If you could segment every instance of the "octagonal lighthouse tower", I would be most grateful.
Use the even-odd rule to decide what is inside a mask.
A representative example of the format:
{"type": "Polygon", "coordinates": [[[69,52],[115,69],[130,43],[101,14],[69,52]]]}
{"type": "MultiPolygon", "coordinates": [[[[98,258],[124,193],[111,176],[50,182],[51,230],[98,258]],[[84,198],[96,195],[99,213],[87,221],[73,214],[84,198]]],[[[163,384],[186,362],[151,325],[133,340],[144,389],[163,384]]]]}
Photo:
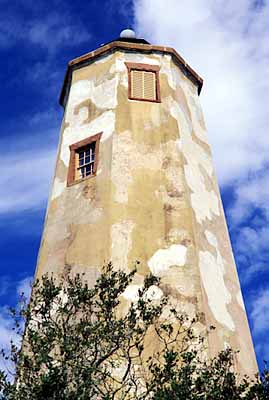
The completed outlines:
{"type": "Polygon", "coordinates": [[[208,335],[208,349],[210,357],[228,345],[241,351],[237,357],[237,367],[239,371],[251,374],[257,369],[253,347],[216,178],[214,172],[199,96],[203,81],[173,48],[153,45],[142,39],[135,38],[132,31],[123,31],[120,38],[69,62],[60,99],[64,112],[56,166],[39,255],[36,277],[52,271],[57,275],[64,275],[70,272],[85,273],[90,283],[94,283],[104,263],[112,261],[115,267],[127,270],[132,269],[136,260],[140,261],[134,283],[125,292],[125,302],[132,301],[146,274],[152,273],[162,279],[157,296],[168,295],[172,303],[191,316],[201,312],[200,330],[213,325],[217,329],[208,335]]]}

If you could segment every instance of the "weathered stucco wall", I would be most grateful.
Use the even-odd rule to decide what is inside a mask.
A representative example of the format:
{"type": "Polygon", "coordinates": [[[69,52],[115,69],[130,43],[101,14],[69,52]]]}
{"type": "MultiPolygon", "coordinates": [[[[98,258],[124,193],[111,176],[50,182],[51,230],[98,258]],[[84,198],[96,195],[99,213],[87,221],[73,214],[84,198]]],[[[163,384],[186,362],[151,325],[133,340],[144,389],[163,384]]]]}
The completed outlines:
{"type": "Polygon", "coordinates": [[[193,316],[198,312],[204,315],[196,329],[201,332],[213,324],[217,329],[208,336],[210,356],[228,345],[240,350],[237,360],[239,370],[251,374],[256,371],[256,363],[238,279],[228,235],[217,183],[214,173],[202,112],[196,87],[174,63],[170,55],[152,54],[146,56],[137,52],[117,51],[73,72],[71,87],[63,121],[55,175],[44,230],[37,268],[37,276],[53,271],[57,274],[65,274],[71,271],[85,273],[90,282],[94,282],[103,264],[111,260],[117,268],[131,269],[136,260],[140,261],[134,283],[124,294],[126,302],[134,301],[145,275],[151,272],[161,278],[160,289],[152,288],[152,295],[157,298],[169,294],[173,305],[193,316]],[[102,131],[97,176],[67,187],[67,176],[70,151],[69,145],[93,135],[102,131]],[[125,61],[160,65],[161,104],[128,100],[128,80],[125,61]]]}

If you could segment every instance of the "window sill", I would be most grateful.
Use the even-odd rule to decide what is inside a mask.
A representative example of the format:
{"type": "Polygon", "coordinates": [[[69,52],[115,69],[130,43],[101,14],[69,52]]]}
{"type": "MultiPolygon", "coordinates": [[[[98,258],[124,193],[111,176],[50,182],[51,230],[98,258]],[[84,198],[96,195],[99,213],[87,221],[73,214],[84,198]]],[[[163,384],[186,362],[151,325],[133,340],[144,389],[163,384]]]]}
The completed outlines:
{"type": "Polygon", "coordinates": [[[93,174],[82,179],[73,181],[74,182],[67,183],[67,187],[73,186],[80,183],[84,182],[92,178],[96,177],[96,173],[93,174]]]}
{"type": "Polygon", "coordinates": [[[135,98],[129,97],[128,100],[137,101],[142,102],[140,101],[146,102],[157,103],[161,103],[161,100],[157,99],[157,100],[146,99],[140,98],[135,98]]]}

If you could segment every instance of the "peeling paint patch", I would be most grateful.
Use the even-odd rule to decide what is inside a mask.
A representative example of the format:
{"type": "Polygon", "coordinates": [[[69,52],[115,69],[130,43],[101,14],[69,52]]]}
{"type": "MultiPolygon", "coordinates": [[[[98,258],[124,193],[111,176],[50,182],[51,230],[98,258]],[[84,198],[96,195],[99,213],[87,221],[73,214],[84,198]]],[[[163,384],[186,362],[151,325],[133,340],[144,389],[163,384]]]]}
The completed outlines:
{"type": "Polygon", "coordinates": [[[105,141],[111,136],[114,131],[115,123],[115,113],[112,109],[103,113],[98,117],[89,123],[84,125],[78,126],[72,124],[64,130],[63,139],[61,150],[60,157],[67,167],[69,163],[70,151],[69,146],[74,143],[94,135],[99,132],[103,132],[101,139],[101,142],[105,141]]]}
{"type": "MultiPolygon", "coordinates": [[[[171,140],[164,145],[161,145],[158,150],[153,150],[143,145],[139,146],[133,141],[130,131],[126,130],[119,135],[113,135],[113,152],[112,173],[111,171],[112,180],[115,186],[115,200],[120,203],[128,203],[128,191],[130,186],[133,182],[135,174],[135,170],[141,169],[142,170],[150,170],[155,171],[160,169],[160,161],[168,151],[176,159],[180,156],[176,146],[181,142],[179,140],[175,141],[171,140]],[[137,155],[134,164],[133,154],[137,155]]],[[[171,168],[166,171],[167,177],[169,179],[173,182],[174,187],[180,189],[180,171],[171,168]]]]}
{"type": "Polygon", "coordinates": [[[117,77],[109,80],[105,80],[101,83],[96,86],[94,80],[80,80],[76,82],[71,86],[69,98],[68,102],[68,111],[66,115],[66,121],[69,122],[73,117],[73,112],[76,105],[86,100],[90,99],[98,108],[103,109],[112,109],[116,107],[117,103],[117,77]]]}
{"type": "MultiPolygon", "coordinates": [[[[195,305],[186,301],[181,301],[173,297],[169,297],[168,304],[164,306],[162,313],[160,318],[163,320],[168,320],[172,323],[178,323],[177,319],[176,318],[172,313],[171,315],[171,309],[175,309],[178,313],[178,314],[185,315],[190,319],[195,318],[197,312],[196,309],[195,305]]],[[[187,327],[188,323],[186,320],[186,325],[187,327]]]]}
{"type": "Polygon", "coordinates": [[[222,257],[218,255],[216,259],[209,251],[201,251],[199,254],[199,263],[203,284],[208,298],[208,302],[214,316],[218,322],[224,325],[229,329],[233,331],[235,330],[235,325],[229,312],[227,306],[231,301],[231,295],[227,288],[225,284],[224,277],[224,265],[222,257]]]}
{"type": "Polygon", "coordinates": [[[163,296],[163,291],[161,289],[154,285],[150,286],[145,295],[145,299],[148,300],[160,300],[163,296]]]}
{"type": "Polygon", "coordinates": [[[158,65],[160,62],[160,57],[157,56],[151,57],[146,56],[143,54],[136,53],[132,52],[128,53],[124,52],[120,52],[120,56],[117,61],[118,61],[117,66],[121,72],[126,71],[126,67],[124,63],[125,62],[133,62],[147,64],[154,65],[158,65]]]}
{"type": "Polygon", "coordinates": [[[188,163],[184,166],[186,181],[192,192],[191,195],[191,202],[198,222],[201,223],[207,218],[211,220],[212,218],[212,214],[220,216],[220,214],[218,197],[214,190],[208,191],[206,188],[203,175],[199,167],[201,165],[211,179],[213,172],[213,165],[209,154],[207,154],[203,148],[193,141],[192,136],[192,128],[184,113],[177,102],[170,97],[167,101],[167,106],[169,105],[173,117],[178,121],[181,138],[182,147],[182,151],[188,163]]]}
{"type": "Polygon", "coordinates": [[[214,234],[211,232],[207,230],[205,231],[205,235],[207,239],[207,240],[212,246],[216,248],[218,247],[218,243],[216,238],[214,234]]]}
{"type": "Polygon", "coordinates": [[[113,147],[114,147],[112,167],[112,180],[115,185],[115,200],[120,203],[128,203],[128,190],[129,186],[133,181],[133,177],[131,172],[133,165],[131,154],[136,154],[136,149],[133,144],[131,138],[130,132],[126,131],[121,135],[114,135],[113,140],[113,147]]]}
{"type": "Polygon", "coordinates": [[[52,200],[60,196],[64,190],[66,186],[66,182],[64,181],[63,183],[57,176],[54,181],[53,188],[51,196],[51,200],[52,200]]]}
{"type": "Polygon", "coordinates": [[[148,265],[152,273],[156,276],[163,276],[168,270],[171,266],[182,266],[186,264],[187,247],[179,244],[172,244],[169,248],[165,249],[161,249],[157,250],[153,256],[152,256],[148,262],[148,265]]]}
{"type": "Polygon", "coordinates": [[[161,58],[160,63],[161,61],[161,66],[160,73],[165,74],[167,78],[168,83],[171,89],[176,90],[177,83],[178,85],[180,81],[180,78],[179,80],[180,75],[176,69],[172,67],[171,62],[171,56],[169,55],[165,55],[165,56],[161,58]]]}
{"type": "MultiPolygon", "coordinates": [[[[197,158],[194,153],[192,158],[191,155],[192,150],[188,148],[188,151],[184,151],[184,154],[188,160],[188,164],[184,166],[186,180],[189,186],[192,191],[191,198],[191,202],[198,222],[201,223],[207,218],[211,220],[213,215],[211,214],[220,215],[218,200],[218,198],[214,190],[208,191],[207,190],[205,185],[204,178],[200,171],[199,167],[199,163],[197,163],[197,158]]],[[[207,172],[210,177],[212,171],[209,170],[212,168],[206,168],[207,172]]],[[[195,148],[198,150],[198,145],[193,142],[193,151],[195,148]]],[[[200,163],[205,166],[208,163],[204,162],[200,163]]],[[[200,147],[201,153],[203,151],[200,147]]]]}
{"type": "Polygon", "coordinates": [[[133,221],[128,221],[124,220],[115,224],[111,228],[112,250],[112,261],[116,269],[117,268],[126,269],[128,266],[128,254],[132,244],[131,236],[134,225],[135,225],[133,221]]]}
{"type": "Polygon", "coordinates": [[[129,285],[125,290],[122,295],[126,300],[133,302],[137,302],[139,298],[139,291],[142,287],[142,285],[129,285]]]}
{"type": "Polygon", "coordinates": [[[245,311],[245,307],[243,299],[241,290],[239,290],[236,296],[237,301],[241,308],[245,311]]]}
{"type": "Polygon", "coordinates": [[[205,235],[209,244],[214,247],[217,253],[216,257],[208,252],[200,252],[200,267],[202,275],[202,279],[207,293],[210,307],[216,319],[223,324],[224,324],[231,330],[235,329],[234,323],[231,316],[226,307],[231,301],[231,295],[226,286],[224,281],[225,267],[224,261],[220,253],[216,236],[210,231],[206,230],[205,235]],[[206,258],[208,260],[208,264],[206,267],[206,258]]]}
{"type": "Polygon", "coordinates": [[[182,147],[182,143],[180,139],[176,140],[176,146],[179,151],[181,151],[182,147]]]}
{"type": "Polygon", "coordinates": [[[197,137],[205,143],[208,144],[207,137],[207,131],[199,126],[198,127],[196,123],[193,124],[195,133],[197,137]]]}
{"type": "Polygon", "coordinates": [[[224,350],[230,349],[231,347],[229,343],[225,341],[224,342],[223,346],[224,350]]]}
{"type": "Polygon", "coordinates": [[[193,129],[197,137],[205,143],[208,144],[207,139],[207,133],[204,124],[204,120],[201,106],[199,97],[197,93],[193,94],[190,90],[189,86],[185,84],[182,84],[182,85],[187,96],[186,96],[189,107],[190,113],[191,111],[191,116],[193,129]]]}
{"type": "MultiPolygon", "coordinates": [[[[199,169],[198,165],[197,165],[191,160],[189,161],[191,162],[184,166],[186,180],[189,186],[192,191],[191,196],[191,202],[198,222],[201,223],[207,218],[212,221],[212,214],[220,216],[220,214],[218,198],[214,190],[208,191],[205,186],[204,178],[199,169]]],[[[186,153],[183,154],[186,155],[186,153]]]]}
{"type": "MultiPolygon", "coordinates": [[[[139,291],[142,287],[142,285],[137,285],[133,284],[128,286],[122,294],[125,299],[132,302],[137,302],[139,299],[139,291]]],[[[159,300],[161,299],[163,295],[163,291],[161,289],[154,285],[153,285],[149,287],[149,288],[143,297],[144,297],[145,300],[159,300]]]]}
{"type": "Polygon", "coordinates": [[[204,189],[199,192],[201,193],[192,193],[191,196],[191,200],[196,216],[198,222],[201,223],[207,218],[212,221],[212,213],[216,214],[214,215],[219,215],[219,211],[218,198],[213,190],[209,192],[204,189]],[[207,206],[210,205],[210,207],[207,206]]]}

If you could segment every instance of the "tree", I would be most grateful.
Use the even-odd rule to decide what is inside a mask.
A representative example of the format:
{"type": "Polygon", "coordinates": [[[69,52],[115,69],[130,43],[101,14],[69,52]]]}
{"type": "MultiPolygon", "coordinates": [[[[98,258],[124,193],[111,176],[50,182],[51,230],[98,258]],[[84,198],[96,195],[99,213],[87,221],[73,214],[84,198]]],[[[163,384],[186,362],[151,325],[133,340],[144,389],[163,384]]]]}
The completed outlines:
{"type": "Polygon", "coordinates": [[[93,287],[89,287],[82,276],[69,277],[63,282],[58,281],[52,276],[44,276],[34,284],[30,305],[23,302],[18,310],[12,310],[17,333],[23,337],[22,347],[11,344],[10,352],[2,351],[2,356],[14,365],[16,375],[13,382],[7,372],[0,371],[0,399],[4,400],[50,400],[121,399],[158,400],[162,399],[207,400],[269,399],[269,381],[267,372],[253,380],[246,377],[240,381],[233,371],[233,354],[231,349],[222,352],[212,360],[204,361],[202,357],[203,337],[194,337],[192,327],[198,319],[189,320],[187,316],[179,315],[175,309],[170,309],[170,315],[178,324],[174,324],[168,319],[164,323],[160,317],[169,300],[165,298],[155,302],[149,294],[149,288],[158,287],[159,279],[151,275],[146,278],[143,286],[138,293],[137,301],[131,304],[124,314],[119,313],[119,306],[124,292],[134,279],[136,270],[129,273],[114,270],[111,264],[107,264],[93,287]],[[159,338],[160,344],[158,352],[149,356],[145,355],[145,340],[150,329],[159,338]]]}

